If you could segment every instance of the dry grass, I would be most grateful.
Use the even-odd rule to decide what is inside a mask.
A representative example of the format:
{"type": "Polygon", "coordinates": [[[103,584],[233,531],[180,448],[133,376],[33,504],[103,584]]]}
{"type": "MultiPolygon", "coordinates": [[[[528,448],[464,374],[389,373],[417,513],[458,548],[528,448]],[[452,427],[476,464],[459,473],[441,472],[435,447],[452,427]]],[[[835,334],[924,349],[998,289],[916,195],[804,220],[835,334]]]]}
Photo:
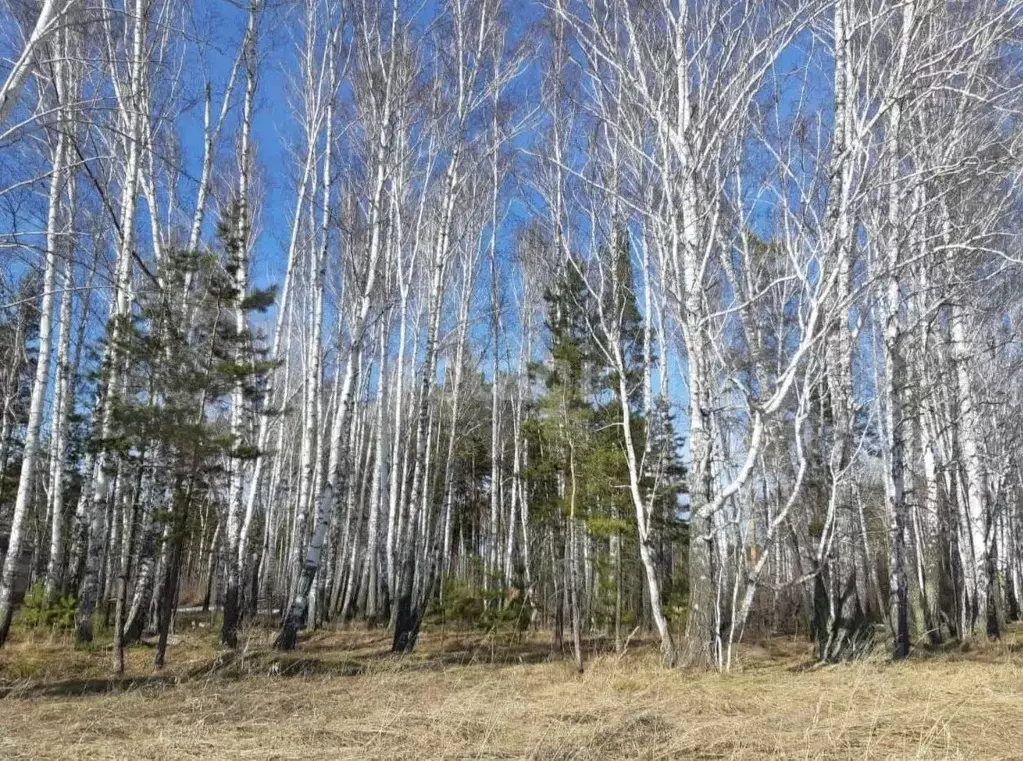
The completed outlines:
{"type": "Polygon", "coordinates": [[[662,670],[650,645],[636,648],[622,659],[609,654],[592,658],[580,677],[566,660],[551,660],[546,638],[504,644],[466,634],[429,633],[416,656],[398,659],[386,655],[388,639],[384,632],[325,632],[310,637],[294,657],[280,658],[268,650],[267,634],[254,633],[242,658],[218,656],[208,631],[191,630],[171,648],[169,672],[153,683],[147,647],[131,651],[127,683],[107,681],[111,653],[106,648],[74,652],[64,640],[21,640],[0,653],[0,758],[204,759],[415,758],[527,758],[550,759],[618,758],[1019,758],[1023,752],[1023,662],[1013,642],[890,664],[881,661],[806,670],[806,645],[779,640],[743,651],[743,671],[727,675],[662,670]]]}

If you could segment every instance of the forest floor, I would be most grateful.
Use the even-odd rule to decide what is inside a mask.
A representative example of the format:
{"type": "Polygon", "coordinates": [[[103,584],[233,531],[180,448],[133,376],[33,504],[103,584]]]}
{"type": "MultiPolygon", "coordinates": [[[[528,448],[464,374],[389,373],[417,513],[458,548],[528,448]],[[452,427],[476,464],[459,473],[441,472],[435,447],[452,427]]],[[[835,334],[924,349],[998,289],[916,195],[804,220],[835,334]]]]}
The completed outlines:
{"type": "Polygon", "coordinates": [[[270,649],[270,632],[253,630],[239,656],[218,652],[209,624],[190,628],[172,640],[165,671],[153,672],[151,645],[130,649],[125,679],[110,680],[110,645],[74,650],[65,636],[21,635],[0,652],[0,759],[100,759],[521,758],[554,759],[625,758],[717,759],[952,758],[1006,759],[1023,757],[1023,631],[1012,631],[1001,643],[935,653],[921,651],[907,662],[892,664],[881,657],[854,664],[814,668],[806,641],[780,638],[741,649],[739,667],[727,674],[662,669],[654,645],[633,642],[625,655],[603,654],[590,657],[581,676],[561,653],[552,654],[549,635],[534,635],[521,640],[464,632],[427,631],[413,656],[391,657],[386,631],[322,631],[303,638],[298,652],[283,657],[270,649]]]}

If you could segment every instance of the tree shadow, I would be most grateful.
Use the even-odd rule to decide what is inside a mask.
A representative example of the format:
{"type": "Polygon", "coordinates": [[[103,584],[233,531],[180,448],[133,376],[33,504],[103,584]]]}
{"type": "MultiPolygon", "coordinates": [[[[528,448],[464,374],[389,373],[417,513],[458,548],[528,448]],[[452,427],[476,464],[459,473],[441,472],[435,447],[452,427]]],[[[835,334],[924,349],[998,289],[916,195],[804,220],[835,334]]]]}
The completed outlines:
{"type": "MultiPolygon", "coordinates": [[[[267,645],[220,652],[183,672],[135,676],[82,678],[45,682],[24,681],[0,685],[0,701],[38,698],[83,697],[169,687],[196,682],[231,682],[258,677],[355,677],[379,670],[438,672],[468,666],[494,669],[558,662],[571,659],[571,648],[567,641],[560,647],[553,639],[459,632],[430,632],[424,635],[421,648],[410,654],[391,653],[391,634],[383,630],[354,637],[320,631],[303,633],[297,651],[280,652],[267,645]]],[[[587,658],[614,653],[614,642],[598,636],[583,639],[587,658]]],[[[646,649],[651,642],[632,640],[631,649],[646,649]]],[[[144,640],[133,647],[149,647],[144,640]]]]}
{"type": "Polygon", "coordinates": [[[0,700],[11,700],[47,697],[82,697],[100,694],[119,693],[150,688],[171,686],[180,682],[180,677],[168,675],[154,675],[145,677],[118,677],[62,680],[48,683],[16,685],[0,688],[0,700]]]}
{"type": "MultiPolygon", "coordinates": [[[[392,653],[389,638],[384,650],[362,656],[366,660],[381,662],[391,661],[399,664],[399,670],[422,670],[439,671],[450,668],[473,666],[497,668],[558,662],[572,659],[571,645],[566,639],[560,646],[552,639],[546,641],[534,638],[501,637],[494,640],[486,638],[467,636],[463,633],[444,636],[432,632],[425,644],[410,654],[392,653]]],[[[582,645],[586,659],[615,653],[614,642],[605,636],[584,637],[582,645]]],[[[630,647],[642,650],[649,647],[653,641],[633,640],[630,647]]]]}

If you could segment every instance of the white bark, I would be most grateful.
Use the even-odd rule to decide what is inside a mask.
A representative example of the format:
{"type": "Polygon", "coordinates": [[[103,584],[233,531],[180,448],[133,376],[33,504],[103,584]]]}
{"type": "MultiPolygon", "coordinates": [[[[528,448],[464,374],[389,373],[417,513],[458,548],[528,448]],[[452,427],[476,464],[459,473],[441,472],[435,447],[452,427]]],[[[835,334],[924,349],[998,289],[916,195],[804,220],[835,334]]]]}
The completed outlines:
{"type": "Polygon", "coordinates": [[[10,113],[17,102],[26,79],[33,69],[35,60],[50,37],[58,30],[61,20],[72,8],[77,0],[42,0],[36,22],[19,54],[0,89],[0,129],[5,123],[10,113]]]}
{"type": "MultiPolygon", "coordinates": [[[[128,148],[123,171],[120,205],[118,247],[114,294],[108,326],[109,340],[105,348],[103,364],[106,375],[99,411],[99,439],[104,442],[109,440],[113,431],[113,423],[110,399],[121,390],[121,359],[117,350],[121,322],[129,316],[140,167],[139,110],[145,107],[145,93],[136,91],[131,84],[143,81],[142,70],[146,63],[142,53],[148,25],[148,13],[143,0],[134,0],[128,83],[127,92],[117,98],[121,111],[119,118],[123,124],[128,148]]],[[[98,588],[107,503],[111,496],[110,453],[104,444],[94,458],[92,480],[92,503],[85,566],[79,592],[76,628],[78,641],[92,641],[92,615],[100,592],[98,588]]]]}
{"type": "MultiPolygon", "coordinates": [[[[44,590],[45,599],[52,602],[61,586],[64,570],[64,474],[69,416],[73,403],[74,384],[72,374],[75,369],[69,356],[73,329],[74,267],[69,254],[63,265],[61,302],[58,325],[56,387],[54,392],[50,434],[51,438],[49,482],[51,522],[50,546],[44,590]]],[[[74,249],[71,232],[75,206],[74,181],[72,176],[68,183],[68,199],[63,236],[69,252],[74,249]]]]}
{"type": "Polygon", "coordinates": [[[59,131],[53,154],[49,189],[44,270],[40,305],[39,346],[35,376],[33,380],[17,494],[11,523],[8,547],[0,577],[0,646],[6,641],[14,609],[13,592],[21,562],[21,553],[26,521],[34,491],[39,456],[40,432],[43,420],[43,409],[49,382],[54,293],[59,254],[61,199],[67,178],[65,167],[66,139],[64,129],[59,131]]]}

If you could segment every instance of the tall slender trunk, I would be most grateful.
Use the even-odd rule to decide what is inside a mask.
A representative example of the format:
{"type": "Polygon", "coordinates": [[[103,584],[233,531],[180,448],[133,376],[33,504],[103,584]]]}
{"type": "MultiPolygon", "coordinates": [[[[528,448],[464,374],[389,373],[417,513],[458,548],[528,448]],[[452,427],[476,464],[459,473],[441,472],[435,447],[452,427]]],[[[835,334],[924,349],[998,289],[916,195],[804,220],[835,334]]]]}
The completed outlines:
{"type": "MultiPolygon", "coordinates": [[[[427,316],[428,322],[426,345],[415,418],[416,426],[411,495],[409,501],[409,515],[401,548],[402,560],[398,573],[396,596],[397,608],[394,613],[395,631],[392,647],[393,652],[411,652],[416,643],[421,623],[421,600],[414,600],[416,561],[420,547],[418,543],[419,523],[424,517],[421,503],[427,491],[427,453],[430,398],[436,372],[438,335],[451,222],[456,194],[459,149],[457,145],[446,173],[444,211],[431,269],[427,316]]],[[[434,579],[427,579],[420,587],[428,592],[434,579]]]]}
{"type": "Polygon", "coordinates": [[[987,501],[986,474],[981,458],[979,440],[979,417],[970,366],[970,342],[966,335],[964,310],[960,304],[952,304],[950,326],[959,404],[958,438],[963,460],[965,515],[967,522],[965,537],[971,562],[965,569],[968,584],[969,602],[972,613],[967,619],[970,630],[979,622],[986,627],[988,636],[998,636],[997,616],[990,608],[994,601],[993,596],[994,579],[989,571],[988,554],[990,519],[987,501]]]}
{"type": "Polygon", "coordinates": [[[469,322],[469,308],[474,280],[474,259],[470,256],[465,263],[465,268],[462,293],[459,306],[456,331],[456,348],[453,369],[453,380],[450,384],[451,400],[451,411],[450,430],[445,461],[443,491],[443,537],[442,556],[445,567],[450,554],[452,534],[452,519],[456,444],[459,437],[459,427],[460,396],[465,358],[465,352],[469,322]]]}
{"type": "Polygon", "coordinates": [[[0,89],[0,127],[3,126],[18,100],[21,90],[37,59],[40,49],[51,35],[58,29],[61,18],[71,7],[75,0],[43,0],[33,28],[0,89]]]}
{"type": "Polygon", "coordinates": [[[906,498],[907,483],[906,476],[907,463],[906,448],[908,417],[905,412],[907,369],[904,353],[902,322],[902,300],[900,274],[902,248],[901,229],[903,212],[900,164],[902,160],[900,136],[903,102],[904,75],[914,23],[915,1],[903,2],[902,26],[895,70],[888,103],[888,121],[883,149],[885,170],[888,174],[885,238],[887,273],[887,311],[885,323],[886,404],[889,468],[886,486],[891,525],[889,569],[891,597],[889,607],[894,636],[894,657],[907,658],[910,649],[909,606],[906,541],[909,519],[909,511],[906,498]]]}
{"type": "MultiPolygon", "coordinates": [[[[373,161],[374,176],[372,201],[369,212],[369,244],[366,258],[362,290],[351,329],[353,355],[361,354],[369,315],[375,293],[381,253],[386,244],[384,225],[384,196],[391,142],[391,116],[393,108],[392,96],[397,48],[395,43],[400,14],[398,1],[392,3],[390,34],[391,43],[386,70],[382,72],[384,87],[373,161]]],[[[278,639],[277,647],[283,650],[293,649],[297,643],[298,628],[305,611],[311,586],[320,564],[320,558],[330,519],[332,501],[340,496],[342,490],[341,455],[344,428],[350,419],[356,364],[350,360],[346,371],[331,432],[331,449],[323,486],[317,502],[316,522],[278,639]]]]}
{"type": "Polygon", "coordinates": [[[36,470],[39,458],[40,431],[43,419],[43,410],[48,386],[52,336],[53,300],[58,262],[58,251],[61,198],[66,178],[64,167],[66,138],[64,130],[60,130],[53,156],[49,190],[45,257],[39,328],[39,346],[35,375],[32,386],[18,488],[7,550],[0,578],[0,647],[6,642],[14,610],[13,595],[21,561],[23,535],[34,491],[36,470]]]}
{"type": "Polygon", "coordinates": [[[143,482],[146,476],[145,471],[150,467],[146,461],[146,454],[144,451],[140,458],[137,481],[133,498],[125,500],[120,517],[120,551],[116,560],[115,603],[115,613],[113,639],[113,662],[114,672],[118,675],[124,674],[125,625],[126,608],[136,524],[135,515],[140,501],[150,501],[149,495],[144,494],[143,482]]]}
{"type": "Polygon", "coordinates": [[[386,581],[389,599],[394,597],[396,578],[395,556],[396,544],[396,536],[399,529],[399,511],[403,509],[403,504],[400,498],[404,483],[399,479],[404,467],[402,455],[407,437],[404,433],[403,403],[405,394],[404,383],[404,368],[408,304],[407,292],[402,295],[400,309],[397,354],[393,384],[395,397],[391,431],[391,449],[389,463],[388,510],[388,521],[385,542],[386,581]]]}
{"type": "MultiPolygon", "coordinates": [[[[234,279],[233,310],[236,363],[243,363],[242,345],[247,339],[247,319],[243,303],[247,295],[251,223],[250,176],[252,157],[251,132],[257,77],[256,27],[262,0],[251,0],[243,48],[246,83],[241,123],[241,133],[238,158],[239,176],[234,252],[235,261],[227,263],[234,279]]],[[[241,594],[247,538],[243,533],[248,527],[245,523],[243,509],[244,472],[247,462],[245,457],[234,454],[231,459],[227,512],[225,527],[227,569],[221,643],[232,648],[237,647],[237,634],[242,612],[241,594]]],[[[248,428],[245,391],[242,379],[237,379],[232,392],[230,428],[232,444],[236,451],[243,450],[248,428]]]]}
{"type": "Polygon", "coordinates": [[[107,444],[113,432],[112,400],[121,390],[121,358],[117,349],[123,321],[129,318],[131,284],[140,166],[140,110],[148,107],[148,94],[136,89],[143,79],[143,47],[148,27],[148,11],[143,0],[134,0],[132,27],[132,43],[129,83],[126,95],[118,98],[126,136],[127,150],[122,187],[119,230],[120,235],[114,296],[108,328],[108,339],[102,364],[104,377],[99,392],[98,424],[100,447],[93,461],[92,490],[87,549],[76,614],[76,640],[89,643],[92,639],[92,617],[100,591],[99,581],[104,543],[103,538],[108,500],[111,496],[111,453],[107,444]]]}
{"type": "Polygon", "coordinates": [[[75,205],[74,181],[72,176],[68,184],[68,204],[64,229],[64,235],[68,244],[69,254],[63,269],[58,339],[56,383],[54,395],[50,434],[51,438],[49,483],[51,522],[50,547],[44,587],[44,597],[49,605],[64,585],[64,549],[65,545],[64,528],[64,470],[70,412],[73,406],[75,389],[73,375],[76,369],[69,356],[72,333],[74,290],[74,267],[70,256],[75,205]]]}
{"type": "MultiPolygon", "coordinates": [[[[370,514],[368,522],[364,580],[366,599],[364,610],[368,624],[371,628],[376,625],[378,613],[378,591],[380,579],[379,523],[383,509],[384,485],[384,472],[387,456],[386,413],[389,395],[388,356],[389,319],[385,318],[380,331],[379,348],[379,363],[375,404],[373,481],[370,491],[370,514]]],[[[392,435],[397,436],[396,430],[392,435]]]]}

